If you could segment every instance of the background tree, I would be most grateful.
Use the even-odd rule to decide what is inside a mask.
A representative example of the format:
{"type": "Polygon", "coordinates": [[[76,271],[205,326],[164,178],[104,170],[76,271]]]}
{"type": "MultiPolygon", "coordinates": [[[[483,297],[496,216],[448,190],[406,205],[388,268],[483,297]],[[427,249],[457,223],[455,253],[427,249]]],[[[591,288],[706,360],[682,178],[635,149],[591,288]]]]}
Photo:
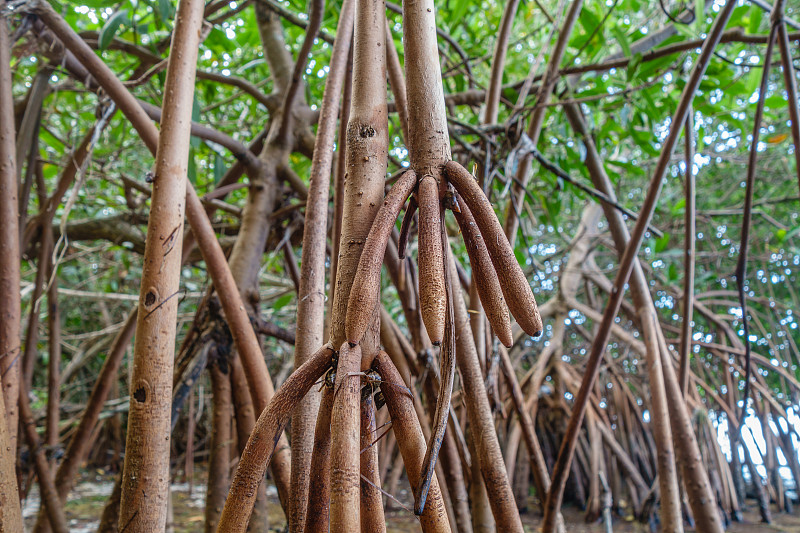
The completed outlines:
{"type": "MultiPolygon", "coordinates": [[[[419,503],[429,478],[438,515],[423,514],[423,528],[510,529],[538,521],[545,510],[547,528],[559,527],[560,491],[592,520],[601,515],[660,519],[663,528],[679,531],[686,517],[677,513],[684,492],[696,523],[718,529],[719,519],[738,519],[754,493],[765,520],[779,520],[792,499],[786,487],[799,480],[797,284],[798,117],[793,52],[800,37],[795,3],[574,2],[394,4],[369,1],[370,31],[350,29],[355,2],[212,1],[203,7],[194,84],[178,83],[189,99],[177,130],[186,138],[188,194],[168,198],[185,204],[190,228],[172,236],[182,257],[170,253],[169,326],[178,334],[158,352],[166,358],[161,439],[171,435],[170,450],[131,445],[134,411],[140,355],[124,358],[135,332],[138,346],[150,339],[134,306],[145,287],[149,222],[161,212],[151,154],[169,129],[169,65],[185,2],[51,3],[39,0],[6,2],[0,9],[10,46],[0,39],[3,78],[2,181],[2,218],[3,256],[4,315],[0,354],[7,432],[19,475],[0,470],[0,499],[28,495],[36,469],[46,507],[66,500],[86,463],[117,471],[125,437],[129,462],[137,452],[162,461],[162,486],[195,461],[209,470],[206,530],[214,530],[228,490],[252,489],[252,530],[267,530],[266,456],[291,530],[327,528],[327,502],[339,495],[328,461],[339,464],[341,414],[362,431],[348,449],[370,452],[347,462],[395,498],[408,477],[419,503]],[[539,305],[544,334],[537,339],[507,293],[509,269],[495,268],[482,222],[492,210],[513,246],[504,264],[520,264],[539,305]],[[451,160],[469,171],[458,175],[492,206],[482,212],[444,186],[432,203],[405,171],[440,178],[441,166],[451,160]],[[15,440],[17,399],[31,403],[26,431],[41,427],[46,435],[15,440]],[[344,327],[352,283],[365,306],[363,325],[344,327]],[[357,50],[369,42],[374,70],[385,60],[386,75],[362,77],[357,50]],[[328,381],[354,384],[347,398],[330,389],[302,398],[329,369],[328,381]],[[443,287],[448,247],[452,249],[450,349],[443,287]],[[352,128],[370,126],[378,150],[358,151],[352,128]],[[356,273],[362,244],[370,251],[370,284],[361,284],[356,273]],[[376,409],[374,430],[366,397],[383,388],[389,409],[376,409]],[[355,163],[375,166],[368,189],[360,189],[355,163]],[[383,223],[379,251],[367,243],[375,213],[383,223]],[[343,350],[351,368],[338,373],[345,337],[360,346],[343,350]],[[451,409],[447,408],[450,356],[455,363],[451,409]],[[235,467],[260,462],[244,483],[235,467]],[[387,97],[386,115],[364,110],[387,97]],[[443,230],[438,263],[432,226],[443,230]],[[361,327],[369,332],[364,340],[348,338],[361,327]],[[254,446],[250,434],[270,436],[254,446]],[[603,316],[609,300],[620,308],[603,316]],[[630,268],[629,295],[621,292],[630,268]]],[[[345,484],[363,496],[362,517],[380,517],[373,485],[345,475],[345,484]]],[[[128,523],[129,482],[106,509],[111,523],[128,523]]],[[[62,529],[59,514],[42,508],[35,530],[62,529]]],[[[354,497],[330,519],[353,519],[354,497]]],[[[270,511],[273,525],[285,518],[270,511]]]]}

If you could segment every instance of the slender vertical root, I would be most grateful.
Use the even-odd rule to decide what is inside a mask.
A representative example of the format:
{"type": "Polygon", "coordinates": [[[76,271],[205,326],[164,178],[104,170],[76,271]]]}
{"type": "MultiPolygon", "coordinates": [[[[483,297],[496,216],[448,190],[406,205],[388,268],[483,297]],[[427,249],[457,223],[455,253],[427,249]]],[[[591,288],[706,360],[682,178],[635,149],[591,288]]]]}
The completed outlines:
{"type": "Polygon", "coordinates": [[[362,350],[359,345],[351,346],[345,341],[340,349],[337,366],[331,422],[330,512],[330,531],[357,531],[360,527],[360,440],[359,436],[360,422],[360,374],[362,350]]]}
{"type": "Polygon", "coordinates": [[[53,531],[57,533],[65,533],[69,531],[61,502],[56,491],[51,468],[48,462],[36,431],[35,421],[30,406],[25,387],[21,387],[19,399],[20,420],[24,434],[34,458],[34,464],[39,481],[43,501],[53,531]]]}
{"type": "MultiPolygon", "coordinates": [[[[400,375],[385,352],[379,352],[375,359],[375,368],[381,376],[381,387],[392,421],[392,425],[411,487],[415,490],[420,485],[425,442],[421,427],[415,411],[412,399],[406,390],[400,375]]],[[[450,527],[437,478],[433,476],[428,496],[428,502],[420,518],[421,529],[427,533],[450,533],[450,527]]]]}
{"type": "Polygon", "coordinates": [[[231,533],[245,531],[255,502],[258,487],[264,476],[267,467],[292,411],[329,366],[334,350],[327,344],[321,348],[314,354],[299,368],[289,376],[259,417],[245,448],[234,476],[217,531],[231,533]]]}
{"type": "Polygon", "coordinates": [[[399,212],[416,185],[417,179],[414,171],[407,171],[402,175],[389,192],[375,217],[361,254],[349,298],[345,322],[346,338],[352,344],[358,344],[363,337],[371,322],[379,299],[381,268],[387,244],[399,212]]]}
{"type": "MultiPolygon", "coordinates": [[[[442,273],[444,278],[446,290],[446,310],[443,343],[440,352],[440,382],[436,407],[432,424],[432,433],[426,449],[421,476],[421,482],[414,492],[415,500],[415,514],[419,515],[423,513],[428,493],[447,424],[449,414],[455,370],[455,348],[454,313],[452,296],[453,290],[451,277],[442,264],[442,273]]],[[[440,222],[441,248],[441,256],[444,257],[449,246],[444,221],[443,210],[440,222]]]]}
{"type": "Polygon", "coordinates": [[[409,236],[410,229],[415,213],[417,212],[418,206],[416,199],[412,196],[407,206],[401,226],[398,245],[398,255],[401,260],[405,259],[409,236]]]}
{"type": "Polygon", "coordinates": [[[361,402],[360,468],[361,472],[360,494],[361,532],[385,533],[386,525],[380,487],[377,440],[379,436],[376,426],[375,412],[376,408],[372,393],[372,385],[367,385],[367,393],[361,402]]]}
{"type": "Polygon", "coordinates": [[[333,402],[333,389],[326,386],[322,394],[316,425],[310,471],[309,499],[307,507],[307,515],[305,526],[305,533],[327,533],[329,526],[330,475],[331,425],[331,418],[333,402]]]}

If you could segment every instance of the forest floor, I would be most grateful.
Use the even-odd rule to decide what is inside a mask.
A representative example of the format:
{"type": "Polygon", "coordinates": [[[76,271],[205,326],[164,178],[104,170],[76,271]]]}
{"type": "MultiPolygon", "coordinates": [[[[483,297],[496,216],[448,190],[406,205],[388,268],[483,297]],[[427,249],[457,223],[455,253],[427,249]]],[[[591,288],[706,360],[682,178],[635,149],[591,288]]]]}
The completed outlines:
{"type": "MultiPolygon", "coordinates": [[[[113,489],[114,477],[99,472],[85,472],[66,505],[65,511],[71,533],[95,533],[106,500],[113,489]]],[[[202,530],[204,522],[205,491],[203,474],[199,471],[191,491],[188,483],[176,483],[172,484],[173,504],[174,533],[188,533],[202,530]]],[[[743,514],[743,523],[732,523],[726,531],[733,533],[800,533],[800,513],[790,514],[773,512],[773,524],[761,524],[755,502],[749,502],[748,510],[743,514]]],[[[418,522],[411,512],[394,503],[386,512],[387,533],[403,533],[421,531],[418,522]]],[[[583,511],[574,506],[566,506],[563,511],[568,533],[601,533],[605,530],[600,522],[589,524],[585,523],[583,511]]],[[[285,519],[273,485],[268,485],[268,511],[271,521],[270,531],[281,532],[285,526],[285,519]]],[[[613,533],[649,533],[649,527],[636,521],[614,516],[613,533]]],[[[33,488],[23,506],[23,513],[28,531],[32,527],[39,507],[38,486],[33,488]]],[[[533,509],[521,515],[526,531],[536,532],[541,521],[538,511],[533,509]]],[[[398,499],[409,506],[412,498],[408,490],[401,489],[398,499]]],[[[687,528],[687,532],[696,530],[687,528]]]]}

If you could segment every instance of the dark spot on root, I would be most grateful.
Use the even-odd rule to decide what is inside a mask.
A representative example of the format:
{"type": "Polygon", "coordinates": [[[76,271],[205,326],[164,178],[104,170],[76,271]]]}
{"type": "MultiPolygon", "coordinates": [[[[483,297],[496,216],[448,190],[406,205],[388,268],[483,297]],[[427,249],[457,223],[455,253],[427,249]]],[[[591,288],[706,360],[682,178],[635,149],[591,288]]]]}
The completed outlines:
{"type": "Polygon", "coordinates": [[[144,403],[146,400],[147,395],[146,391],[144,387],[139,387],[134,393],[134,397],[136,401],[140,403],[144,403]]]}
{"type": "Polygon", "coordinates": [[[148,307],[152,306],[155,302],[156,300],[156,296],[154,292],[149,290],[145,297],[145,306],[148,307]]]}
{"type": "Polygon", "coordinates": [[[377,134],[374,128],[368,125],[362,125],[359,130],[359,133],[362,138],[373,137],[377,134]]]}

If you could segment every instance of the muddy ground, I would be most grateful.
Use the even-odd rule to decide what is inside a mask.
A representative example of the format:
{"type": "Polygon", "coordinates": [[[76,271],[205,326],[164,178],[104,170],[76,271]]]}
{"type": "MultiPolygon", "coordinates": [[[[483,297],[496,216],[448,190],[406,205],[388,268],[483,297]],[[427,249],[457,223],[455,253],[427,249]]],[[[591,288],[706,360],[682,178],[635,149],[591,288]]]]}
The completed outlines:
{"type": "MultiPolygon", "coordinates": [[[[93,533],[96,529],[105,502],[112,489],[114,479],[101,472],[85,472],[65,508],[71,533],[93,533]]],[[[203,476],[198,475],[191,489],[187,483],[173,483],[173,525],[175,533],[202,532],[204,516],[205,491],[203,476]]],[[[766,533],[771,532],[800,533],[800,512],[790,515],[773,511],[773,524],[761,524],[755,503],[749,502],[749,506],[743,516],[745,522],[731,524],[728,530],[732,533],[766,533]]],[[[402,508],[396,503],[389,503],[386,515],[388,533],[403,533],[421,531],[413,512],[402,508]]],[[[586,524],[582,511],[572,505],[564,509],[565,519],[569,533],[602,533],[604,529],[601,523],[586,524]]],[[[269,503],[270,531],[283,532],[285,527],[285,519],[274,488],[271,484],[268,488],[269,503]]],[[[615,515],[613,526],[614,533],[649,533],[649,526],[615,515]]],[[[34,489],[24,503],[24,514],[28,528],[32,527],[39,505],[38,492],[34,489]]],[[[532,510],[521,515],[526,531],[536,532],[541,519],[535,506],[531,506],[532,510]]],[[[401,490],[397,498],[409,507],[413,496],[406,490],[401,490]]],[[[686,531],[695,531],[687,527],[686,531]]]]}

